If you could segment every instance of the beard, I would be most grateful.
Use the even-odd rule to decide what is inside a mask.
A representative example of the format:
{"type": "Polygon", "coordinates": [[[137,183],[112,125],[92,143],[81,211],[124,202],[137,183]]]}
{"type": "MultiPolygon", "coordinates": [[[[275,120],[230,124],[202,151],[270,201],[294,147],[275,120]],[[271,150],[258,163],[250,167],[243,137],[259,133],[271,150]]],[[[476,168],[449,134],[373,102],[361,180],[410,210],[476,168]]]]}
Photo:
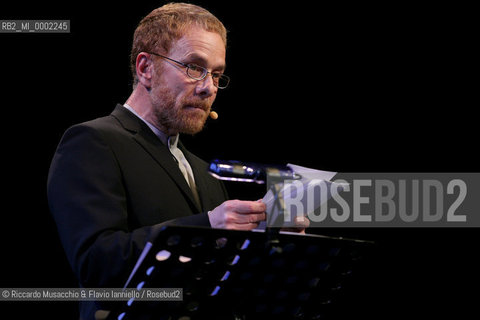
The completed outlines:
{"type": "Polygon", "coordinates": [[[203,129],[210,111],[212,102],[204,100],[198,99],[177,98],[168,87],[161,86],[152,91],[152,102],[154,109],[154,114],[157,121],[156,126],[169,135],[179,133],[194,135],[203,129]]]}

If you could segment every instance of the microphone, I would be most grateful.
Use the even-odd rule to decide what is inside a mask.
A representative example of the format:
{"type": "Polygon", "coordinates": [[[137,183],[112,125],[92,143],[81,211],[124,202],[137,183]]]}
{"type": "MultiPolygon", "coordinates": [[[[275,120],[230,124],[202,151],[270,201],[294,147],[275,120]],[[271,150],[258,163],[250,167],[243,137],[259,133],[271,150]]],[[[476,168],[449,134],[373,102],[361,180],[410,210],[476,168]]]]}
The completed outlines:
{"type": "Polygon", "coordinates": [[[266,184],[267,176],[274,179],[284,180],[287,179],[292,180],[301,179],[302,176],[293,171],[292,169],[284,165],[278,165],[264,164],[249,162],[243,162],[232,160],[221,160],[215,159],[209,164],[208,173],[219,180],[246,182],[254,182],[258,184],[266,184]]]}
{"type": "Polygon", "coordinates": [[[211,111],[209,115],[211,119],[212,118],[214,120],[218,119],[218,113],[214,111],[211,111]]]}

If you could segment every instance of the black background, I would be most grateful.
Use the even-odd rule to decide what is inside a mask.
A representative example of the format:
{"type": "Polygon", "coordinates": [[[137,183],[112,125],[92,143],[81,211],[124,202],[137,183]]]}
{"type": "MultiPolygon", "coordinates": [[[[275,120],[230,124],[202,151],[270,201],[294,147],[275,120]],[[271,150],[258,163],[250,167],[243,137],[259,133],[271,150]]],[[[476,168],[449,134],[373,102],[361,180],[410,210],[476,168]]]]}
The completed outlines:
{"type": "MultiPolygon", "coordinates": [[[[219,93],[214,106],[220,117],[215,121],[210,120],[203,133],[182,139],[189,149],[208,161],[215,158],[285,164],[289,163],[338,172],[478,172],[478,130],[475,111],[479,103],[473,93],[478,91],[478,68],[474,64],[475,48],[472,8],[449,4],[427,3],[313,4],[309,2],[229,2],[196,1],[221,19],[229,31],[226,72],[232,79],[230,87],[219,93]]],[[[0,8],[0,19],[70,19],[71,34],[0,34],[1,114],[4,131],[1,149],[3,174],[0,287],[76,287],[76,282],[64,255],[46,200],[46,180],[50,162],[61,135],[71,125],[110,113],[118,102],[123,103],[131,92],[129,54],[133,32],[140,19],[162,3],[150,1],[116,4],[108,7],[82,1],[78,3],[19,3],[0,8]]],[[[371,312],[380,317],[391,318],[408,316],[465,315],[471,307],[468,290],[478,288],[477,229],[377,229],[321,230],[325,234],[352,236],[376,240],[380,249],[368,287],[362,290],[358,300],[367,303],[360,318],[371,312]]],[[[76,319],[76,303],[15,303],[3,303],[21,319],[36,315],[51,319],[76,319]]],[[[228,185],[234,197],[248,199],[261,197],[263,189],[250,185],[228,185]]]]}

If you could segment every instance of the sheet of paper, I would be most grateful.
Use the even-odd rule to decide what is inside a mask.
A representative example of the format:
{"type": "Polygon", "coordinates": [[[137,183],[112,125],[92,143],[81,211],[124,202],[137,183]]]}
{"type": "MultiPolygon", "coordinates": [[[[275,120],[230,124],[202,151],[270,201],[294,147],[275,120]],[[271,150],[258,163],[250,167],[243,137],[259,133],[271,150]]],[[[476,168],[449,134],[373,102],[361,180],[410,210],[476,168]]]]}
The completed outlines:
{"type": "Polygon", "coordinates": [[[287,164],[288,167],[301,176],[301,178],[290,183],[276,186],[275,192],[270,188],[266,193],[262,200],[267,205],[267,221],[261,222],[257,229],[264,230],[266,226],[285,227],[295,226],[293,220],[297,215],[306,215],[310,212],[297,212],[294,210],[285,210],[284,204],[298,196],[297,192],[303,192],[304,195],[317,190],[311,188],[318,188],[319,183],[325,187],[326,192],[324,196],[315,196],[313,202],[307,203],[307,196],[301,199],[302,206],[306,211],[308,207],[312,211],[317,209],[332,196],[331,190],[336,190],[341,189],[341,185],[337,185],[331,188],[331,184],[335,184],[330,180],[338,173],[313,169],[292,164],[287,164]],[[283,215],[287,214],[286,221],[279,215],[283,215]],[[282,225],[278,225],[278,221],[282,221],[282,225]],[[279,207],[282,206],[282,211],[279,207]]]}

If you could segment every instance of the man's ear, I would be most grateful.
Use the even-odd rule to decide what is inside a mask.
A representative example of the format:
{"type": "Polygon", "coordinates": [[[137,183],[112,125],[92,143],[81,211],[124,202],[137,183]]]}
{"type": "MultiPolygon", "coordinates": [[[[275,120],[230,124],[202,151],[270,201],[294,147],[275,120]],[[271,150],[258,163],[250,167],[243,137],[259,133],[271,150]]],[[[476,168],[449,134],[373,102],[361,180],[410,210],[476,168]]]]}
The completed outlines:
{"type": "Polygon", "coordinates": [[[147,88],[147,90],[151,88],[151,84],[153,72],[154,72],[153,61],[148,53],[142,52],[137,55],[136,62],[136,76],[137,74],[138,83],[142,84],[143,86],[147,88]]]}

